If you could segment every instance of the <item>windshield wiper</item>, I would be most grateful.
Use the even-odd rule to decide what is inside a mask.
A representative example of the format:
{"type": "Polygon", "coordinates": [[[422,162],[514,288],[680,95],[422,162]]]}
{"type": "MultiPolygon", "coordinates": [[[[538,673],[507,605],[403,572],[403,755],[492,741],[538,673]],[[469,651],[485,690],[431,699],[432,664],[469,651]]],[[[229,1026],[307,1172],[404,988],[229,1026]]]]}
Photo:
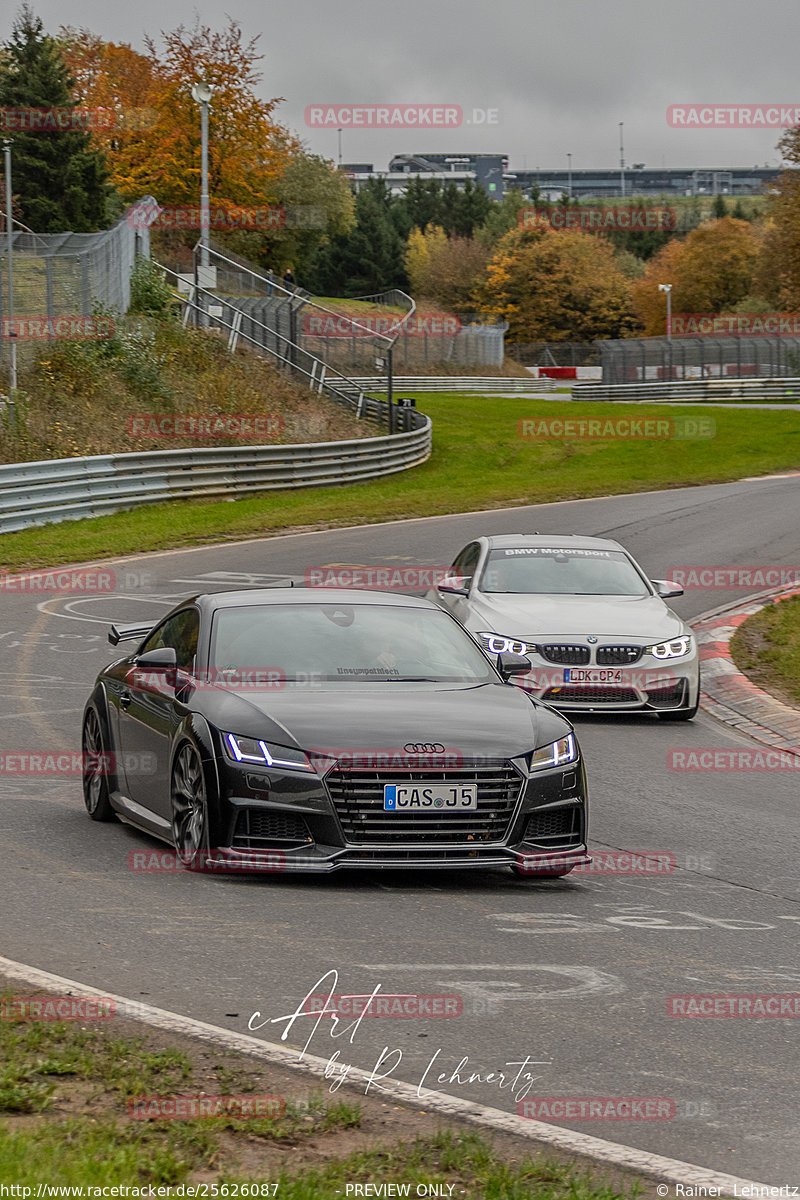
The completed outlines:
{"type": "Polygon", "coordinates": [[[402,676],[392,675],[378,681],[383,682],[448,682],[438,677],[412,676],[402,676]]]}

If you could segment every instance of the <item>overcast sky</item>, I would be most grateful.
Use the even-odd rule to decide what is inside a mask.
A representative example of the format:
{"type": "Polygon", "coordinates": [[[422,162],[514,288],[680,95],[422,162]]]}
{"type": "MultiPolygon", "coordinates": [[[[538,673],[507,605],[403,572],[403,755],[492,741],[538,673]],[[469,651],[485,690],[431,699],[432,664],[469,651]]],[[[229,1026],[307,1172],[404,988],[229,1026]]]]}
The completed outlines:
{"type": "MultiPolygon", "coordinates": [[[[568,152],[574,168],[619,166],[619,123],[623,121],[625,164],[713,167],[780,165],[778,128],[670,129],[666,117],[669,105],[800,105],[800,74],[797,67],[800,15],[797,0],[729,0],[724,5],[710,0],[481,0],[403,0],[399,2],[347,0],[229,0],[223,7],[208,0],[69,0],[30,0],[50,33],[63,24],[87,27],[104,38],[142,48],[144,35],[199,21],[222,28],[228,15],[240,22],[247,36],[261,35],[263,97],[284,96],[280,120],[295,130],[312,152],[338,158],[336,128],[309,128],[304,119],[307,105],[444,105],[463,109],[463,124],[449,129],[346,129],[341,138],[344,162],[369,162],[381,170],[396,153],[504,153],[513,168],[566,168],[568,152]],[[473,110],[496,110],[494,123],[473,121],[473,110]]],[[[0,37],[7,39],[17,4],[5,4],[0,37]]]]}

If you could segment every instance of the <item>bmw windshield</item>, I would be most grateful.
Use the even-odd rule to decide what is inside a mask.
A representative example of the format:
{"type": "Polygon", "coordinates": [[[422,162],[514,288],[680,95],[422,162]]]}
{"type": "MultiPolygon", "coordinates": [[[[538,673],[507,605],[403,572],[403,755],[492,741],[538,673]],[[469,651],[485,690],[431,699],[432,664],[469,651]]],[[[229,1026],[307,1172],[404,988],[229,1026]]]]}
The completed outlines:
{"type": "Polygon", "coordinates": [[[533,547],[518,548],[490,550],[480,581],[480,591],[487,593],[570,595],[609,595],[643,597],[651,594],[643,578],[628,557],[620,551],[570,548],[533,547]]]}
{"type": "Polygon", "coordinates": [[[442,612],[393,605],[296,603],[291,605],[247,606],[220,609],[214,617],[209,666],[216,678],[235,680],[250,671],[277,672],[289,683],[310,677],[327,682],[346,683],[427,681],[472,685],[498,683],[498,678],[482,653],[454,620],[442,612]]]}

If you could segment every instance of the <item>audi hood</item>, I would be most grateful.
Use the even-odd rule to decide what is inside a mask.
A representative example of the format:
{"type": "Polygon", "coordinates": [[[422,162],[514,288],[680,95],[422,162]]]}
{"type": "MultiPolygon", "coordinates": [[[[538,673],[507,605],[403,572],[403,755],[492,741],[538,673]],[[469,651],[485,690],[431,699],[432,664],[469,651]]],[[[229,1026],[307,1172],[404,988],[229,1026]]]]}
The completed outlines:
{"type": "Polygon", "coordinates": [[[380,682],[360,686],[289,684],[278,690],[236,692],[233,688],[216,687],[206,693],[205,713],[221,730],[309,750],[399,750],[406,744],[441,744],[446,750],[492,757],[514,757],[565,736],[572,728],[568,721],[544,704],[534,701],[517,687],[501,683],[470,686],[380,682]],[[487,709],[491,709],[492,719],[487,721],[487,709]]]}

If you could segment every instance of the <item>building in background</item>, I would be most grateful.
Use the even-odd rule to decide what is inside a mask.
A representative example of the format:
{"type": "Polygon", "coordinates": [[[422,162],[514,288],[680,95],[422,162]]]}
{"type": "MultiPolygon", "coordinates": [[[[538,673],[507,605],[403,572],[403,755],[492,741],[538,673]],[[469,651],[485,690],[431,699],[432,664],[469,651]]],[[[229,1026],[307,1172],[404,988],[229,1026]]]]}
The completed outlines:
{"type": "MultiPolygon", "coordinates": [[[[454,181],[461,186],[466,179],[477,180],[494,200],[501,201],[505,190],[514,186],[530,196],[531,188],[538,187],[542,199],[557,200],[571,188],[572,199],[618,198],[622,192],[620,167],[605,169],[510,169],[507,155],[454,154],[396,155],[389,162],[388,171],[375,170],[372,164],[356,163],[342,165],[341,169],[353,182],[356,189],[370,177],[383,177],[393,192],[402,193],[412,175],[454,181]]],[[[782,173],[778,167],[691,168],[665,167],[648,169],[645,164],[635,164],[624,171],[625,196],[741,196],[763,194],[782,173]]]]}

